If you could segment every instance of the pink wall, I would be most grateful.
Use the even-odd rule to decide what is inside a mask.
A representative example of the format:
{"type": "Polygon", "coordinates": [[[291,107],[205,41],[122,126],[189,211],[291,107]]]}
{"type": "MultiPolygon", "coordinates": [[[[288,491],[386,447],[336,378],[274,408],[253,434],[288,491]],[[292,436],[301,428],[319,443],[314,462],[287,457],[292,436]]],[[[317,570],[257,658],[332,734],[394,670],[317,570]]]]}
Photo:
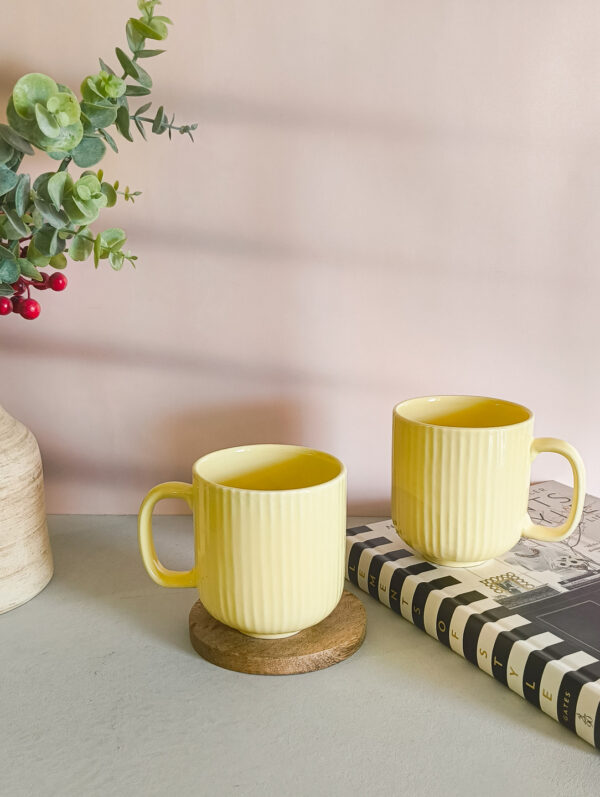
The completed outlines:
{"type": "MultiPolygon", "coordinates": [[[[588,466],[590,491],[600,493],[598,313],[600,290],[600,6],[592,0],[500,0],[451,3],[391,0],[164,0],[163,9],[176,23],[165,55],[149,63],[158,101],[200,125],[195,146],[183,139],[122,144],[120,156],[104,159],[105,174],[144,191],[136,205],[118,207],[102,216],[100,227],[123,225],[140,260],[136,271],[94,270],[90,263],[70,265],[68,292],[43,296],[43,314],[36,322],[0,318],[0,402],[36,432],[44,458],[50,512],[135,513],[145,491],[158,481],[188,478],[193,459],[212,449],[256,441],[286,441],[323,448],[341,457],[348,466],[351,511],[388,512],[391,407],[403,397],[451,391],[495,395],[523,402],[537,411],[537,434],[563,436],[579,448],[588,466]]],[[[77,2],[30,0],[28,10],[3,18],[2,95],[24,71],[46,72],[74,87],[124,40],[123,24],[135,1],[77,2]]],[[[571,478],[556,456],[541,457],[533,477],[571,478]]]]}

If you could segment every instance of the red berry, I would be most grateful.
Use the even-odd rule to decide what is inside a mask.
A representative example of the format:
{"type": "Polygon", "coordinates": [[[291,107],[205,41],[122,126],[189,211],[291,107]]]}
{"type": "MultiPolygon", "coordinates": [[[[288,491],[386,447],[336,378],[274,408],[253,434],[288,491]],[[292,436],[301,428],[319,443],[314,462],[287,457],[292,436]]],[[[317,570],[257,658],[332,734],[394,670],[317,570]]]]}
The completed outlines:
{"type": "Polygon", "coordinates": [[[7,297],[0,297],[0,315],[7,315],[11,313],[13,309],[13,305],[11,299],[7,297]]]}
{"type": "Polygon", "coordinates": [[[44,272],[40,272],[42,277],[42,281],[32,281],[31,286],[39,290],[44,290],[48,289],[50,276],[44,272]]]}
{"type": "Polygon", "coordinates": [[[54,291],[63,291],[67,286],[68,281],[66,276],[63,273],[55,272],[49,277],[48,284],[50,288],[54,291]]]}
{"type": "Polygon", "coordinates": [[[38,317],[40,313],[41,308],[39,303],[33,299],[29,298],[21,301],[20,304],[20,309],[19,311],[22,317],[28,320],[32,320],[38,317]]]}
{"type": "Polygon", "coordinates": [[[22,278],[20,278],[11,286],[15,292],[15,294],[20,295],[24,293],[26,289],[26,285],[22,278]]]}

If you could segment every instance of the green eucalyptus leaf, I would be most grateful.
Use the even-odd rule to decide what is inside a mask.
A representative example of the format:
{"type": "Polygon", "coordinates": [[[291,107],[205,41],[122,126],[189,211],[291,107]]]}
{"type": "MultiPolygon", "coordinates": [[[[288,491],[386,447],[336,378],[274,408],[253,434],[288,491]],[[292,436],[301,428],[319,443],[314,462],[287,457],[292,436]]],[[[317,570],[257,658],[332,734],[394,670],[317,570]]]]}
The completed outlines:
{"type": "Polygon", "coordinates": [[[4,139],[0,138],[0,164],[4,164],[13,158],[15,152],[12,146],[9,145],[4,139]]]}
{"type": "Polygon", "coordinates": [[[66,268],[67,264],[67,260],[63,252],[55,255],[51,258],[49,263],[53,268],[62,270],[62,269],[66,268]]]}
{"type": "Polygon", "coordinates": [[[124,259],[124,254],[121,252],[113,252],[111,251],[108,256],[109,262],[112,268],[117,271],[121,269],[123,265],[124,259]]]}
{"type": "Polygon", "coordinates": [[[118,153],[118,149],[117,145],[115,141],[109,133],[105,129],[101,129],[97,131],[104,139],[108,144],[114,152],[118,153]]]}
{"type": "Polygon", "coordinates": [[[0,296],[7,297],[11,297],[14,293],[14,288],[9,284],[2,284],[0,281],[0,296]]]}
{"type": "Polygon", "coordinates": [[[2,215],[0,218],[0,237],[7,240],[12,245],[23,237],[24,237],[22,232],[14,226],[6,215],[2,215]]]}
{"type": "Polygon", "coordinates": [[[90,189],[85,185],[80,185],[77,189],[77,194],[78,198],[86,202],[90,200],[92,196],[90,189]]]}
{"type": "Polygon", "coordinates": [[[135,112],[135,116],[139,116],[144,113],[151,107],[152,103],[153,102],[148,102],[139,107],[135,112]]]}
{"type": "Polygon", "coordinates": [[[15,210],[20,216],[24,216],[29,205],[30,199],[30,178],[28,174],[21,174],[15,190],[15,210]]]}
{"type": "Polygon", "coordinates": [[[15,150],[13,157],[8,160],[5,164],[7,168],[11,169],[13,171],[17,172],[24,156],[21,152],[15,150]]]}
{"type": "Polygon", "coordinates": [[[17,213],[13,210],[8,208],[4,208],[4,213],[6,217],[9,221],[13,227],[21,237],[27,237],[30,232],[29,227],[25,224],[17,213]]]}
{"type": "Polygon", "coordinates": [[[66,191],[71,189],[73,185],[73,181],[71,177],[66,171],[54,173],[48,180],[46,184],[46,189],[49,197],[57,211],[60,210],[66,191]]]}
{"type": "MultiPolygon", "coordinates": [[[[85,219],[95,219],[99,212],[99,208],[93,200],[82,197],[76,197],[74,196],[70,198],[79,210],[81,215],[85,217],[84,220],[83,222],[76,221],[76,223],[86,223],[85,219]]],[[[65,208],[67,205],[67,198],[65,201],[65,208]]]]}
{"type": "Polygon", "coordinates": [[[98,136],[87,136],[82,138],[80,142],[76,148],[72,150],[71,154],[75,163],[79,166],[84,168],[94,165],[100,161],[106,152],[106,147],[103,141],[98,136]]]}
{"type": "Polygon", "coordinates": [[[168,36],[168,32],[167,23],[165,23],[166,17],[154,17],[149,23],[150,27],[156,32],[158,40],[165,40],[168,36]]]}
{"type": "Polygon", "coordinates": [[[134,121],[137,128],[144,140],[148,140],[144,129],[143,124],[137,117],[134,117],[134,121]]]}
{"type": "Polygon", "coordinates": [[[101,250],[102,246],[99,234],[94,241],[93,248],[94,264],[95,268],[98,268],[99,262],[101,255],[101,250]]]}
{"type": "Polygon", "coordinates": [[[115,48],[115,52],[120,63],[125,72],[125,74],[137,80],[138,70],[135,64],[129,57],[120,47],[115,48]]]}
{"type": "Polygon", "coordinates": [[[95,128],[103,128],[112,125],[115,121],[117,112],[115,107],[111,105],[82,102],[81,106],[82,112],[89,120],[95,128]]]}
{"type": "Polygon", "coordinates": [[[15,109],[18,115],[24,119],[32,120],[36,117],[35,108],[36,104],[40,104],[45,107],[47,102],[50,98],[58,93],[58,87],[55,81],[48,76],[40,73],[30,73],[23,76],[18,80],[13,89],[12,96],[15,109]]]}
{"type": "Polygon", "coordinates": [[[47,192],[47,187],[48,183],[51,178],[55,173],[53,172],[46,172],[39,175],[35,180],[33,184],[33,190],[38,193],[42,193],[46,198],[50,198],[47,192]]]}
{"type": "Polygon", "coordinates": [[[33,155],[34,151],[30,143],[6,124],[0,123],[0,137],[13,148],[24,154],[33,155]]]}
{"type": "Polygon", "coordinates": [[[84,100],[92,103],[116,100],[125,92],[125,84],[124,80],[113,73],[101,70],[98,74],[87,78],[82,85],[82,92],[84,100]]]}
{"type": "Polygon", "coordinates": [[[58,137],[49,145],[46,143],[40,147],[49,153],[54,152],[58,154],[62,160],[65,155],[76,147],[82,139],[83,135],[83,125],[79,119],[74,125],[70,125],[62,128],[58,137]]]}
{"type": "Polygon", "coordinates": [[[141,37],[156,40],[164,40],[168,34],[168,30],[164,22],[159,22],[155,27],[151,23],[149,24],[139,19],[132,19],[128,20],[133,30],[141,37]]]}
{"type": "Polygon", "coordinates": [[[34,207],[32,214],[33,222],[33,226],[36,230],[42,227],[44,223],[43,218],[41,214],[38,209],[34,207]]]}
{"type": "Polygon", "coordinates": [[[124,52],[124,51],[117,47],[115,50],[120,63],[124,70],[126,75],[134,79],[144,87],[150,89],[152,86],[152,80],[148,73],[140,66],[132,61],[124,52]]]}
{"type": "Polygon", "coordinates": [[[20,268],[15,258],[11,260],[6,259],[1,261],[0,262],[0,281],[11,284],[17,281],[20,275],[20,268]]]}
{"type": "MultiPolygon", "coordinates": [[[[46,223],[39,231],[34,234],[32,241],[35,248],[43,255],[51,257],[64,250],[65,246],[65,242],[58,235],[58,230],[46,223]]],[[[32,260],[28,251],[28,258],[32,260]]]]}
{"type": "Polygon", "coordinates": [[[86,170],[76,184],[76,187],[85,186],[89,189],[92,195],[99,195],[101,188],[101,183],[96,173],[90,170],[86,170]]]}
{"type": "Polygon", "coordinates": [[[86,227],[85,229],[79,231],[71,241],[69,248],[69,254],[72,259],[76,261],[82,261],[87,259],[90,255],[94,247],[94,241],[90,232],[86,227]]]}
{"type": "Polygon", "coordinates": [[[84,136],[87,135],[93,135],[97,129],[83,111],[80,118],[83,128],[83,132],[84,136]]]}
{"type": "Polygon", "coordinates": [[[0,197],[6,194],[15,187],[19,178],[16,173],[9,169],[4,165],[0,165],[0,197]]]}
{"type": "Polygon", "coordinates": [[[164,111],[163,106],[160,106],[157,111],[152,126],[152,132],[159,135],[165,132],[168,126],[168,119],[164,111]]]}
{"type": "Polygon", "coordinates": [[[150,89],[142,86],[128,85],[125,92],[126,96],[145,96],[151,93],[150,89]]]}
{"type": "Polygon", "coordinates": [[[130,130],[130,117],[128,108],[125,105],[118,108],[116,124],[117,128],[123,137],[130,141],[133,141],[130,130]]]}
{"type": "Polygon", "coordinates": [[[37,249],[32,240],[29,244],[27,252],[27,259],[33,263],[38,267],[43,267],[47,266],[51,259],[49,255],[44,255],[37,249]]]}
{"type": "Polygon", "coordinates": [[[113,69],[106,64],[103,60],[102,58],[99,58],[100,69],[112,75],[116,74],[113,69]]]}
{"type": "Polygon", "coordinates": [[[112,207],[116,204],[117,200],[117,195],[116,191],[112,185],[107,182],[103,182],[101,185],[101,189],[102,193],[106,196],[107,202],[107,207],[112,207]]]}
{"type": "Polygon", "coordinates": [[[94,203],[91,203],[91,207],[86,207],[81,201],[71,197],[66,197],[64,201],[64,209],[68,216],[70,221],[74,224],[88,224],[95,220],[99,214],[98,209],[94,203]]]}
{"type": "Polygon", "coordinates": [[[39,196],[35,197],[35,206],[40,213],[44,221],[46,222],[54,228],[61,229],[68,224],[69,220],[65,213],[57,209],[51,204],[39,196]]]}
{"type": "Polygon", "coordinates": [[[28,259],[24,258],[20,258],[16,261],[19,265],[21,274],[27,277],[36,281],[42,281],[43,277],[33,263],[28,259]]]}
{"type": "Polygon", "coordinates": [[[43,106],[39,102],[35,106],[35,116],[38,127],[44,135],[50,138],[54,138],[58,137],[61,128],[52,114],[43,106]]]}
{"type": "Polygon", "coordinates": [[[0,259],[4,260],[8,260],[15,259],[15,254],[9,249],[2,245],[0,245],[0,259]]]}
{"type": "Polygon", "coordinates": [[[140,66],[136,64],[137,73],[137,77],[135,78],[140,85],[151,90],[152,84],[153,86],[152,79],[146,70],[145,70],[140,66]]]}
{"type": "MultiPolygon", "coordinates": [[[[64,160],[64,158],[69,157],[69,153],[65,151],[61,150],[56,150],[58,151],[47,152],[47,153],[52,159],[57,160],[64,160]]],[[[82,128],[83,130],[83,125],[82,128]]]]}
{"type": "Polygon", "coordinates": [[[109,228],[100,234],[100,239],[103,248],[113,252],[117,251],[122,247],[126,240],[126,234],[124,230],[120,228],[109,228]]]}
{"type": "Polygon", "coordinates": [[[163,49],[145,49],[137,51],[137,58],[148,58],[158,56],[166,51],[163,49]]]}
{"type": "Polygon", "coordinates": [[[6,111],[8,121],[12,128],[27,139],[37,147],[49,153],[68,152],[78,144],[83,134],[83,127],[80,120],[65,127],[59,127],[58,135],[54,137],[45,134],[39,126],[37,119],[27,120],[20,117],[17,113],[11,97],[8,103],[6,111]]]}
{"type": "Polygon", "coordinates": [[[93,103],[106,100],[95,83],[93,76],[87,76],[81,84],[81,93],[84,100],[85,101],[93,103]]]}
{"type": "Polygon", "coordinates": [[[144,47],[144,41],[145,37],[136,30],[132,25],[133,19],[129,19],[126,25],[126,34],[128,45],[133,53],[139,53],[140,49],[144,47]]]}
{"type": "Polygon", "coordinates": [[[76,123],[80,117],[80,106],[78,101],[70,90],[66,92],[62,91],[48,99],[46,106],[47,110],[53,115],[60,127],[65,127],[76,123]]]}

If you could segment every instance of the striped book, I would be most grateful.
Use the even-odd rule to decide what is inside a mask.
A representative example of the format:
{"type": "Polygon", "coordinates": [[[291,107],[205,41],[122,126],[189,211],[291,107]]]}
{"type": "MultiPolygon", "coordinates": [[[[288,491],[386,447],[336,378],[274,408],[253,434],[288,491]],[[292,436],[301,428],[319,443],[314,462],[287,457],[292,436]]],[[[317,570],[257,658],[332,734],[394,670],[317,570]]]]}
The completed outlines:
{"type": "MultiPolygon", "coordinates": [[[[550,543],[523,539],[504,556],[473,568],[452,568],[434,565],[422,559],[399,538],[390,520],[347,530],[347,579],[514,691],[600,750],[600,499],[587,495],[582,520],[575,532],[565,541],[550,543]]],[[[529,509],[533,522],[550,526],[564,522],[570,508],[571,489],[556,482],[549,481],[531,486],[529,509]]]]}

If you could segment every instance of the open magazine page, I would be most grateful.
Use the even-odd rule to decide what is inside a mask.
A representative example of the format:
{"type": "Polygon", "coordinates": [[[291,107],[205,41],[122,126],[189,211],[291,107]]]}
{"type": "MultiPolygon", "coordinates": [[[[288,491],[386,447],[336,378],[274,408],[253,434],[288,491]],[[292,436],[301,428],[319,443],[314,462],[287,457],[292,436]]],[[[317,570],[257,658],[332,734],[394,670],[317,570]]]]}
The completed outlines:
{"type": "MultiPolygon", "coordinates": [[[[514,568],[522,578],[525,573],[534,590],[546,585],[559,592],[570,590],[600,581],[600,499],[590,496],[586,496],[582,519],[578,527],[567,539],[557,542],[547,542],[525,539],[520,540],[514,548],[498,560],[514,568]]],[[[545,526],[558,526],[567,519],[571,504],[571,489],[554,481],[532,486],[530,493],[529,512],[534,523],[545,526]]],[[[498,588],[512,590],[512,585],[508,583],[498,588]]]]}

